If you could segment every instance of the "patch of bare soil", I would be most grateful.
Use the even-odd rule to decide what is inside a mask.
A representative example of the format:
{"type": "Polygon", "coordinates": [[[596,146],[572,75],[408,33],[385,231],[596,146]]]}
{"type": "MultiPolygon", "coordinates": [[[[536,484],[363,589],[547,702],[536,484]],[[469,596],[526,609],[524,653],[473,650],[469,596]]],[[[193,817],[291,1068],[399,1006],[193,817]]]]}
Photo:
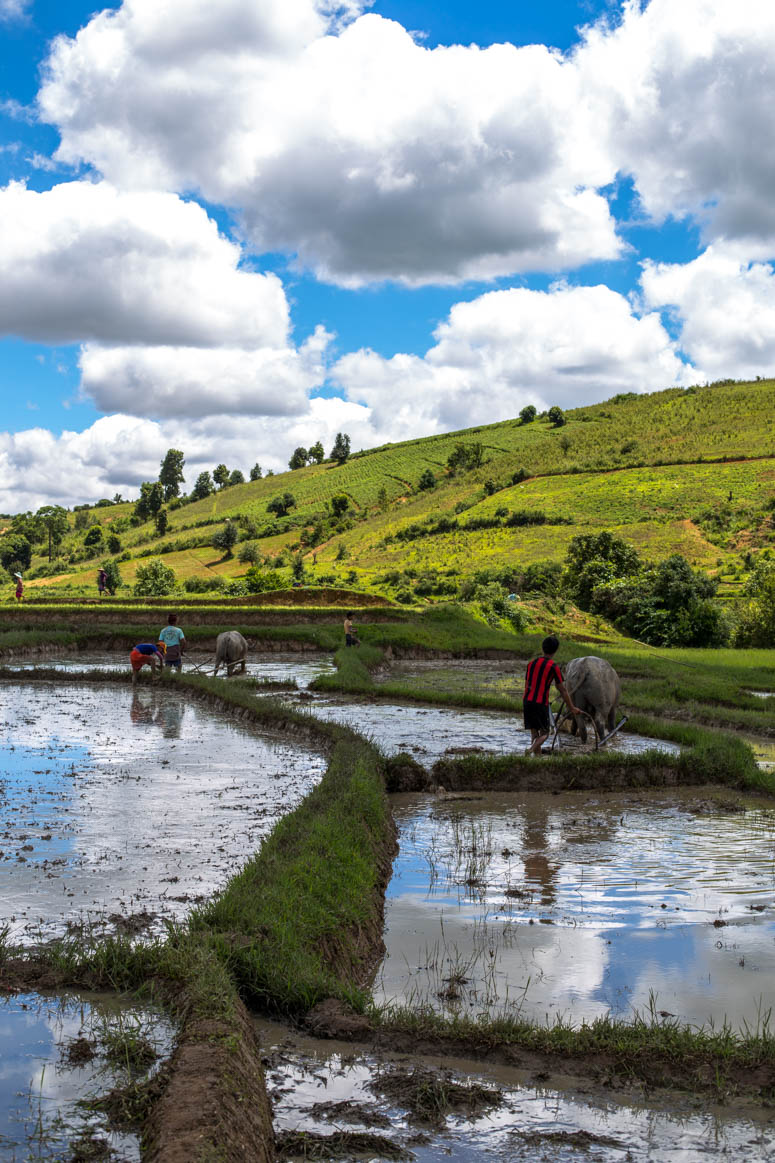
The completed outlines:
{"type": "Polygon", "coordinates": [[[412,1160],[413,1154],[386,1138],[366,1132],[337,1132],[328,1136],[305,1131],[287,1131],[277,1137],[277,1160],[335,1160],[361,1158],[387,1160],[412,1160]]]}
{"type": "Polygon", "coordinates": [[[434,1071],[421,1067],[416,1067],[410,1070],[398,1067],[389,1069],[379,1074],[371,1084],[373,1090],[409,1112],[415,1121],[428,1125],[440,1125],[448,1114],[455,1113],[473,1116],[502,1105],[503,1097],[499,1091],[476,1082],[464,1084],[456,1081],[451,1072],[443,1069],[434,1071]]]}
{"type": "Polygon", "coordinates": [[[144,1141],[146,1146],[143,1158],[151,1163],[190,1163],[198,1159],[216,1159],[221,1163],[270,1163],[274,1158],[274,1137],[258,1043],[251,1020],[240,1003],[233,1021],[207,1021],[192,1019],[186,1023],[175,1051],[165,1071],[166,1084],[145,1125],[144,1141]]]}
{"type": "Polygon", "coordinates": [[[369,1038],[371,1031],[371,1024],[366,1016],[355,1011],[345,1003],[337,999],[327,998],[310,1010],[305,1017],[305,1024],[312,1034],[318,1037],[349,1041],[369,1038]]]}

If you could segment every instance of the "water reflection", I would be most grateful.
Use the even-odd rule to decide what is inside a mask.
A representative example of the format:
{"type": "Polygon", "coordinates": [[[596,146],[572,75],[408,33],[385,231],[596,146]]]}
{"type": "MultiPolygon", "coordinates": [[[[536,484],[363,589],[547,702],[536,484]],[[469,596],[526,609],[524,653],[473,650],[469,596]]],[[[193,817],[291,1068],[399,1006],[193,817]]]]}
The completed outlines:
{"type": "Polygon", "coordinates": [[[562,1013],[578,1021],[608,1012],[627,1017],[656,1001],[656,1009],[696,1024],[727,1018],[736,1025],[753,1024],[775,1000],[775,811],[751,801],[745,806],[717,789],[683,789],[670,793],[624,793],[600,797],[575,792],[549,797],[536,793],[450,797],[442,801],[426,796],[394,797],[402,844],[388,892],[385,959],[377,984],[377,998],[482,1012],[520,1007],[525,1014],[541,1018],[562,1013]]]}
{"type": "Polygon", "coordinates": [[[180,737],[185,708],[184,702],[170,691],[139,690],[135,687],[132,692],[132,700],[130,710],[130,720],[135,727],[154,725],[159,727],[163,736],[167,739],[180,737]]]}

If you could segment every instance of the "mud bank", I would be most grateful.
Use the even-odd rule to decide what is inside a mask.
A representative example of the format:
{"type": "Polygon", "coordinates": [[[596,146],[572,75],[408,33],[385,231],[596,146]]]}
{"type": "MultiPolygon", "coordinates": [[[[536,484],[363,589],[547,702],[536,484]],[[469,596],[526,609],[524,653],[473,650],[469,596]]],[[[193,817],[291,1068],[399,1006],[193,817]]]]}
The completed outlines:
{"type": "Polygon", "coordinates": [[[270,1163],[275,1157],[270,1105],[266,1090],[259,1043],[254,1026],[242,1003],[235,998],[230,1018],[210,1019],[192,1016],[187,1020],[166,1071],[166,1084],[144,1127],[145,1148],[143,1159],[152,1163],[190,1163],[194,1160],[217,1159],[223,1163],[270,1163]]]}

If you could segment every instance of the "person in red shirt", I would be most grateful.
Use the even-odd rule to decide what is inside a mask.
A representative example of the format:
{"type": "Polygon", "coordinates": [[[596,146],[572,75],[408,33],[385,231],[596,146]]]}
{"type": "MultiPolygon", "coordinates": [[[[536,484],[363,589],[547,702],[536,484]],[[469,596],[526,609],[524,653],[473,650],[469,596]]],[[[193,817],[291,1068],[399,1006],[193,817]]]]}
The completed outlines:
{"type": "Polygon", "coordinates": [[[24,590],[22,575],[18,573],[14,573],[14,578],[16,581],[16,587],[15,594],[17,602],[21,602],[23,597],[23,588],[24,590]]]}
{"type": "Polygon", "coordinates": [[[542,745],[549,735],[551,724],[549,709],[549,694],[552,683],[556,685],[558,691],[572,714],[576,716],[580,713],[566,690],[562,674],[553,657],[559,647],[559,640],[553,635],[545,638],[542,643],[542,654],[528,663],[526,673],[523,705],[524,727],[531,730],[531,745],[526,754],[540,755],[542,745]]]}

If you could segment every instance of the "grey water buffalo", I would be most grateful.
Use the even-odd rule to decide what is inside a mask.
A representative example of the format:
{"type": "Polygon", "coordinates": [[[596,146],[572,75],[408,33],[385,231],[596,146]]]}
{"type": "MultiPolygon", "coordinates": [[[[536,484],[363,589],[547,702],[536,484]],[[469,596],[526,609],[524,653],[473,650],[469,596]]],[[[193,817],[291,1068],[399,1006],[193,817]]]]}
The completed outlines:
{"type": "MultiPolygon", "coordinates": [[[[602,738],[616,726],[616,713],[621,693],[621,686],[618,674],[606,660],[595,656],[585,656],[571,660],[565,671],[565,685],[575,705],[593,718],[598,739],[602,738]]],[[[587,738],[587,718],[580,715],[572,724],[573,735],[578,731],[584,743],[587,738]]]]}
{"type": "Polygon", "coordinates": [[[236,631],[227,631],[218,635],[216,643],[216,653],[214,674],[216,676],[221,665],[225,665],[228,678],[240,666],[241,672],[245,674],[248,645],[242,634],[236,631]]]}

